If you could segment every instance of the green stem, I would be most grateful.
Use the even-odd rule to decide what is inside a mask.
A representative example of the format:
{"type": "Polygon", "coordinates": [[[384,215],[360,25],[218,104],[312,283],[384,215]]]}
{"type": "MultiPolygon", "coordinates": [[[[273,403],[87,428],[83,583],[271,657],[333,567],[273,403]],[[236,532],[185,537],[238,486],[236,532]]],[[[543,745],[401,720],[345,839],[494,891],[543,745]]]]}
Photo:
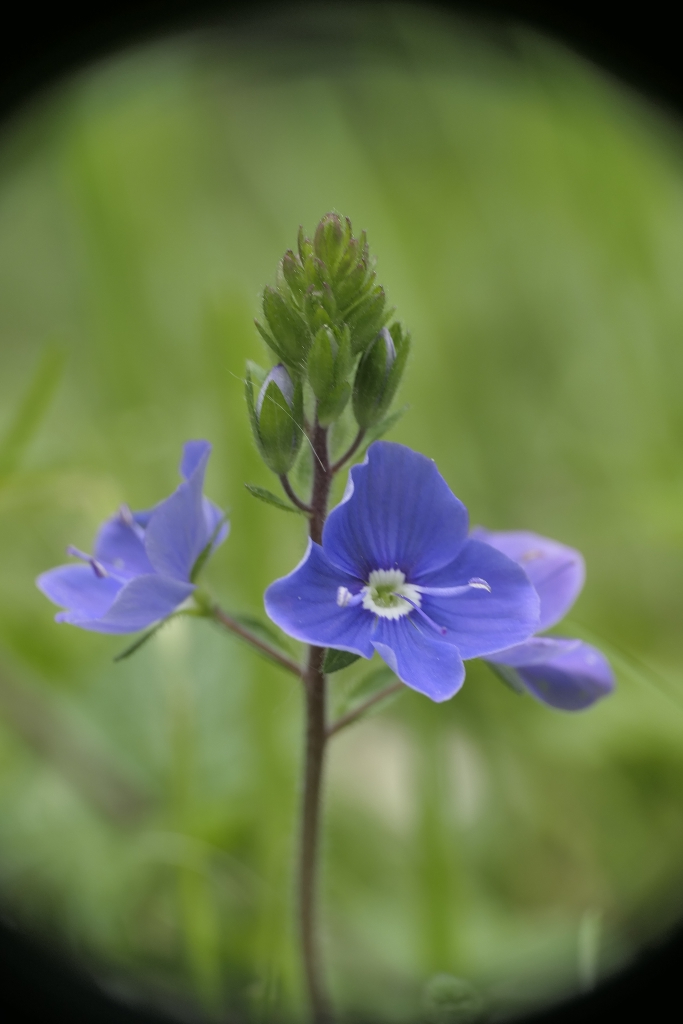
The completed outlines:
{"type": "Polygon", "coordinates": [[[304,679],[304,674],[299,664],[275,647],[264,640],[247,627],[227,614],[218,604],[212,604],[205,614],[216,622],[251,645],[255,649],[283,668],[294,674],[300,679],[304,679]]]}
{"type": "Polygon", "coordinates": [[[356,707],[352,709],[346,714],[340,717],[327,728],[327,738],[330,738],[341,730],[352,724],[368,711],[373,706],[403,689],[404,685],[401,681],[397,681],[378,691],[356,707]]]}
{"type": "MultiPolygon", "coordinates": [[[[299,882],[299,917],[303,964],[308,998],[314,1024],[322,1024],[331,1020],[331,1010],[323,978],[317,914],[318,862],[324,758],[327,739],[326,708],[326,680],[322,669],[325,652],[324,648],[310,646],[306,671],[304,675],[306,706],[305,750],[300,845],[299,882]]],[[[312,439],[314,454],[314,478],[311,503],[310,537],[314,542],[321,543],[332,476],[329,463],[326,429],[315,423],[312,439]]]]}

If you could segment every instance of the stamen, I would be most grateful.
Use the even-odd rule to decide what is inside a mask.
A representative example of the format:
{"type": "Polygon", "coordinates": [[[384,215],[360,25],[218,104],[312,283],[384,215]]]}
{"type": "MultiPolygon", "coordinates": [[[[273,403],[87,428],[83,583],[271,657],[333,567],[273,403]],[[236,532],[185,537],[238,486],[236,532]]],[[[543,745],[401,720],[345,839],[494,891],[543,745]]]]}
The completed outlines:
{"type": "Polygon", "coordinates": [[[396,595],[399,596],[404,600],[410,604],[414,610],[418,612],[418,614],[428,622],[428,624],[438,631],[441,635],[445,635],[448,631],[446,627],[439,626],[431,617],[426,614],[424,610],[409,597],[404,594],[396,595]]]}
{"type": "Polygon", "coordinates": [[[476,578],[471,578],[468,582],[468,586],[475,589],[481,589],[485,590],[489,593],[491,593],[491,586],[483,579],[474,577],[476,578]]]}
{"type": "Polygon", "coordinates": [[[336,602],[339,607],[347,607],[356,605],[361,603],[362,599],[362,594],[355,595],[347,588],[343,586],[340,586],[337,591],[337,597],[336,602]]]}
{"type": "Polygon", "coordinates": [[[98,578],[104,578],[108,576],[107,571],[101,563],[93,557],[83,552],[70,544],[67,548],[67,553],[89,564],[98,578]]]}
{"type": "Polygon", "coordinates": [[[423,594],[434,596],[450,597],[463,595],[471,589],[480,589],[491,593],[491,586],[483,579],[474,577],[470,579],[466,585],[447,588],[415,586],[416,590],[423,594]]]}
{"type": "Polygon", "coordinates": [[[132,513],[128,505],[124,503],[119,507],[119,518],[122,523],[133,531],[140,541],[144,541],[145,530],[136,522],[132,513]]]}

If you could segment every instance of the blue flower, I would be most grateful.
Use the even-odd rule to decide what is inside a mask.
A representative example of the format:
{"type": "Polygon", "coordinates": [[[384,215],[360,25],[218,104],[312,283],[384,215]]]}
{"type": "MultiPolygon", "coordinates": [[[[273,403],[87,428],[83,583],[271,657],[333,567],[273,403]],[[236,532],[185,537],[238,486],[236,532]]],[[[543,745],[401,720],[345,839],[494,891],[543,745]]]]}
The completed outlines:
{"type": "Polygon", "coordinates": [[[126,506],[103,524],[98,533],[93,557],[69,547],[69,553],[86,563],[63,565],[42,574],[36,581],[38,587],[50,600],[66,609],[56,615],[56,621],[69,623],[91,631],[120,634],[136,632],[169,615],[195,591],[194,572],[208,554],[226,538],[228,527],[222,512],[202,494],[205,471],[211,449],[209,442],[198,440],[185,443],[180,469],[184,480],[169,498],[147,511],[133,512],[126,506]]]}
{"type": "MultiPolygon", "coordinates": [[[[580,710],[611,693],[615,685],[614,675],[607,660],[599,650],[579,640],[556,637],[535,637],[487,658],[490,662],[513,670],[513,679],[540,701],[561,710],[580,710]]],[[[549,629],[562,619],[577,598],[584,584],[585,572],[584,560],[577,550],[527,531],[491,532],[478,528],[471,535],[516,561],[526,572],[540,598],[539,630],[549,629]]]]}
{"type": "Polygon", "coordinates": [[[344,498],[326,520],[321,545],[311,542],[298,568],[266,589],[265,605],[268,616],[288,634],[306,643],[348,651],[370,659],[376,650],[403,682],[438,702],[450,698],[461,686],[465,676],[463,660],[494,652],[526,640],[538,626],[539,600],[521,567],[486,544],[468,538],[468,514],[463,504],[454,496],[432,460],[396,443],[376,442],[369,447],[364,463],[352,468],[344,498]]]}

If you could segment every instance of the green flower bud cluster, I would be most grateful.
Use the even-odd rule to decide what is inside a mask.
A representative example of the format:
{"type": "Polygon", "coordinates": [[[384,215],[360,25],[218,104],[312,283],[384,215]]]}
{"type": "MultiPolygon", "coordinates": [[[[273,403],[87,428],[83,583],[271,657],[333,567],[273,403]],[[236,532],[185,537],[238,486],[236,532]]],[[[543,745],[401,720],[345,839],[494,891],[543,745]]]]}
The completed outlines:
{"type": "Polygon", "coordinates": [[[352,409],[360,429],[365,431],[384,418],[400,381],[409,350],[409,337],[397,322],[387,327],[393,311],[387,307],[384,289],[378,284],[365,233],[355,239],[349,219],[330,212],[320,222],[311,241],[300,228],[297,251],[288,250],[279,264],[276,287],[266,286],[262,298],[263,321],[256,320],[257,329],[279,362],[255,400],[252,380],[247,381],[247,400],[256,441],[267,465],[282,476],[294,462],[305,428],[303,408],[311,406],[306,395],[312,395],[317,422],[325,428],[341,416],[353,395],[352,409]]]}

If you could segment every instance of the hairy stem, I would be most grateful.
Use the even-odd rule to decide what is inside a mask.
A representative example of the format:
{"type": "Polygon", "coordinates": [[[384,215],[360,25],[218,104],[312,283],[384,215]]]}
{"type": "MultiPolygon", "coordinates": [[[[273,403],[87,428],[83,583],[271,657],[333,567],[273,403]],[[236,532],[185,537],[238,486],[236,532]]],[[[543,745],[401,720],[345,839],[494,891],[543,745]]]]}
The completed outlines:
{"type": "MultiPolygon", "coordinates": [[[[324,983],[318,934],[317,903],[318,861],[324,757],[327,738],[326,707],[326,680],[322,669],[325,652],[324,648],[310,646],[305,674],[306,722],[302,817],[301,822],[299,879],[299,912],[303,962],[307,992],[314,1024],[322,1024],[331,1020],[331,1010],[324,983]]],[[[310,538],[317,543],[321,542],[332,476],[328,456],[327,431],[316,423],[312,433],[314,460],[314,477],[311,501],[310,538]]]]}
{"type": "Polygon", "coordinates": [[[286,474],[282,474],[279,478],[282,487],[286,494],[294,505],[302,511],[309,515],[313,512],[312,508],[300,499],[298,497],[294,491],[286,474]]]}
{"type": "Polygon", "coordinates": [[[305,678],[301,666],[275,647],[264,640],[247,627],[227,614],[218,604],[212,604],[207,615],[223,627],[239,637],[261,653],[280,666],[292,673],[301,679],[305,678]]]}
{"type": "Polygon", "coordinates": [[[356,721],[372,707],[402,689],[404,685],[401,681],[397,681],[378,691],[356,707],[352,709],[346,714],[340,717],[327,728],[327,738],[329,738],[356,721]]]}
{"type": "Polygon", "coordinates": [[[351,445],[343,455],[331,466],[330,471],[331,475],[336,474],[343,466],[355,453],[361,444],[365,436],[366,432],[364,428],[360,428],[356,437],[351,445]]]}

